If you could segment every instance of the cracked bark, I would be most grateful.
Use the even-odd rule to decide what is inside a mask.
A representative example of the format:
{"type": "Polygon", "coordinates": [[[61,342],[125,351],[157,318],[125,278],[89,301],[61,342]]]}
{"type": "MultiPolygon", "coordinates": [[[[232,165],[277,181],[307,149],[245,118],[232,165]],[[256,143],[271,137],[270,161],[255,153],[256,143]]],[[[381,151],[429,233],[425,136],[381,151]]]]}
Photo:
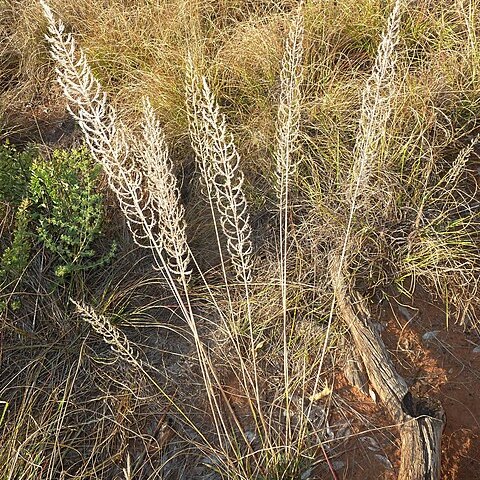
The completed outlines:
{"type": "Polygon", "coordinates": [[[396,371],[379,332],[375,328],[364,300],[357,294],[354,299],[348,290],[338,257],[333,257],[330,272],[339,314],[350,330],[356,350],[365,368],[368,380],[394,421],[398,424],[401,446],[401,460],[398,480],[440,480],[440,471],[441,437],[445,421],[444,412],[439,402],[428,399],[413,397],[405,381],[396,371]]]}

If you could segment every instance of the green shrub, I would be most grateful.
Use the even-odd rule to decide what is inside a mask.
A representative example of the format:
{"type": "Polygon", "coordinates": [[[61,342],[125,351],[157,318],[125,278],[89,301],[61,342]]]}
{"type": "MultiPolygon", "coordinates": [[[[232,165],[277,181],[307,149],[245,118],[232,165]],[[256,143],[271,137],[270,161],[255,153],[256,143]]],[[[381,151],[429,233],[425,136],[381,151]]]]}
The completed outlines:
{"type": "Polygon", "coordinates": [[[56,150],[51,160],[37,159],[32,165],[29,187],[29,196],[35,207],[33,217],[36,223],[36,234],[47,250],[55,254],[59,261],[55,271],[57,277],[62,277],[74,271],[90,269],[107,263],[114,254],[115,244],[107,254],[97,258],[93,243],[100,234],[103,217],[102,195],[96,192],[96,183],[100,169],[93,162],[86,150],[56,150]]]}
{"type": "MultiPolygon", "coordinates": [[[[5,221],[13,217],[7,214],[13,210],[14,228],[10,235],[6,235],[1,239],[2,253],[0,257],[0,281],[17,279],[27,266],[30,256],[31,242],[29,202],[26,195],[30,178],[31,166],[36,154],[35,150],[31,148],[21,152],[11,145],[7,143],[0,146],[0,191],[1,213],[5,221]]],[[[8,230],[4,226],[4,231],[8,230]]]]}
{"type": "Polygon", "coordinates": [[[36,153],[34,149],[28,149],[22,152],[16,150],[16,148],[8,144],[0,145],[0,201],[9,203],[15,206],[19,205],[24,197],[28,187],[30,176],[30,171],[32,163],[36,153]]]}
{"type": "Polygon", "coordinates": [[[72,272],[87,270],[107,263],[113,256],[115,249],[114,243],[106,255],[98,255],[94,247],[95,241],[100,237],[103,220],[103,196],[96,192],[99,169],[95,166],[86,150],[56,150],[50,159],[46,159],[33,151],[19,152],[13,147],[5,145],[0,147],[0,200],[14,208],[15,220],[10,245],[5,248],[0,259],[0,279],[4,281],[17,279],[28,265],[31,249],[34,244],[43,244],[46,250],[53,255],[56,277],[64,277],[72,272]]]}
{"type": "Polygon", "coordinates": [[[30,201],[26,197],[21,203],[15,213],[15,228],[11,245],[5,249],[1,257],[0,266],[0,279],[15,278],[19,278],[27,266],[30,258],[31,244],[32,234],[29,229],[29,226],[31,218],[29,210],[30,201]]]}

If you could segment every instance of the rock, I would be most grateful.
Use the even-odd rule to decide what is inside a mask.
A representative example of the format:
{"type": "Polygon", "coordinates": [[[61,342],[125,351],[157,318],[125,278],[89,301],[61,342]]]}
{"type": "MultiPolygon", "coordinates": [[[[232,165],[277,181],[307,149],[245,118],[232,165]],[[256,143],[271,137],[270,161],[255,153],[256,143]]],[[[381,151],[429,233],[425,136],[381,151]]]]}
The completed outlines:
{"type": "Polygon", "coordinates": [[[389,469],[393,469],[393,465],[392,464],[387,457],[382,455],[376,454],[374,458],[387,468],[389,469]]]}
{"type": "Polygon", "coordinates": [[[398,305],[398,310],[407,321],[411,321],[416,315],[418,312],[418,310],[412,310],[412,308],[401,305],[398,305]]]}
{"type": "Polygon", "coordinates": [[[440,332],[440,331],[436,330],[438,331],[431,331],[427,332],[422,335],[422,339],[425,341],[431,341],[437,338],[437,337],[440,332]]]}
{"type": "Polygon", "coordinates": [[[301,480],[309,480],[311,479],[311,475],[313,471],[313,469],[314,468],[310,467],[301,474],[301,480]]]}

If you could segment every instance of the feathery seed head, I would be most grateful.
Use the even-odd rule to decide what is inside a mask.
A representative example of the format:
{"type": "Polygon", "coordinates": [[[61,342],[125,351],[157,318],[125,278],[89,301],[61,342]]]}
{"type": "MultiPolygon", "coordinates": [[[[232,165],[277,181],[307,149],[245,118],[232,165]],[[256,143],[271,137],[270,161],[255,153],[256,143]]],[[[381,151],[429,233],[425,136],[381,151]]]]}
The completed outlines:
{"type": "Polygon", "coordinates": [[[244,177],[239,167],[240,157],[236,148],[232,134],[228,133],[225,116],[221,113],[211,90],[205,77],[200,77],[195,70],[191,57],[187,61],[187,80],[186,84],[187,104],[190,134],[208,200],[214,204],[220,216],[220,223],[227,242],[227,248],[238,279],[247,283],[251,281],[251,255],[252,251],[251,234],[247,202],[243,190],[244,177]]]}
{"type": "Polygon", "coordinates": [[[304,28],[302,11],[300,5],[291,23],[285,46],[280,75],[280,94],[276,125],[277,147],[275,154],[276,160],[276,179],[275,186],[281,203],[288,187],[288,182],[295,172],[297,163],[293,157],[298,149],[298,139],[300,131],[300,121],[302,96],[301,87],[303,79],[303,46],[304,28]]]}
{"type": "Polygon", "coordinates": [[[144,363],[139,359],[139,354],[131,345],[125,334],[111,323],[105,316],[97,314],[92,307],[75,301],[71,299],[82,319],[89,323],[96,333],[102,336],[105,342],[110,345],[111,349],[116,353],[124,360],[128,363],[137,368],[142,369],[144,363]]]}

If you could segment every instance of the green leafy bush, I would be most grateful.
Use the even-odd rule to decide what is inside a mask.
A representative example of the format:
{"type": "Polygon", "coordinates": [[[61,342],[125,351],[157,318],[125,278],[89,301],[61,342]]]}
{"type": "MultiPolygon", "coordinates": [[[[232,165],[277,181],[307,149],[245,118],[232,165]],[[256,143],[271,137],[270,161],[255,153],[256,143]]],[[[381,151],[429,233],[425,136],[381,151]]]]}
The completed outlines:
{"type": "Polygon", "coordinates": [[[35,243],[44,245],[45,249],[53,255],[56,277],[64,277],[72,272],[87,270],[107,263],[114,256],[115,247],[114,243],[107,254],[99,255],[94,247],[95,241],[100,237],[103,220],[103,196],[96,191],[99,169],[95,166],[86,150],[56,150],[49,160],[32,151],[20,152],[8,145],[0,146],[0,201],[14,209],[15,221],[10,243],[3,251],[0,260],[0,280],[12,280],[19,277],[28,264],[32,247],[35,243]]]}
{"type": "Polygon", "coordinates": [[[6,233],[1,240],[0,244],[3,251],[0,257],[0,281],[18,279],[27,266],[30,256],[31,242],[29,202],[26,195],[30,178],[32,162],[37,154],[33,147],[24,151],[19,151],[13,146],[7,143],[0,146],[0,212],[5,222],[9,221],[13,211],[13,230],[9,235],[8,228],[4,228],[2,232],[6,233]]]}
{"type": "Polygon", "coordinates": [[[8,144],[0,145],[0,201],[6,202],[15,206],[19,205],[24,197],[28,187],[30,176],[30,169],[36,154],[35,149],[28,149],[22,152],[16,150],[16,148],[8,144]]]}
{"type": "Polygon", "coordinates": [[[96,182],[100,169],[95,166],[86,150],[75,150],[67,151],[57,150],[50,161],[39,158],[32,164],[31,177],[29,187],[29,196],[35,206],[34,219],[36,223],[36,231],[38,238],[48,250],[56,255],[60,262],[55,271],[57,276],[62,277],[74,271],[90,269],[107,263],[114,253],[115,244],[107,254],[97,258],[93,243],[100,234],[103,217],[102,195],[96,192],[96,182]]]}
{"type": "Polygon", "coordinates": [[[4,251],[1,257],[0,268],[0,279],[13,278],[18,278],[26,268],[30,258],[32,234],[29,229],[30,220],[31,220],[29,209],[30,202],[26,197],[20,204],[15,213],[15,227],[11,244],[4,251]]]}

